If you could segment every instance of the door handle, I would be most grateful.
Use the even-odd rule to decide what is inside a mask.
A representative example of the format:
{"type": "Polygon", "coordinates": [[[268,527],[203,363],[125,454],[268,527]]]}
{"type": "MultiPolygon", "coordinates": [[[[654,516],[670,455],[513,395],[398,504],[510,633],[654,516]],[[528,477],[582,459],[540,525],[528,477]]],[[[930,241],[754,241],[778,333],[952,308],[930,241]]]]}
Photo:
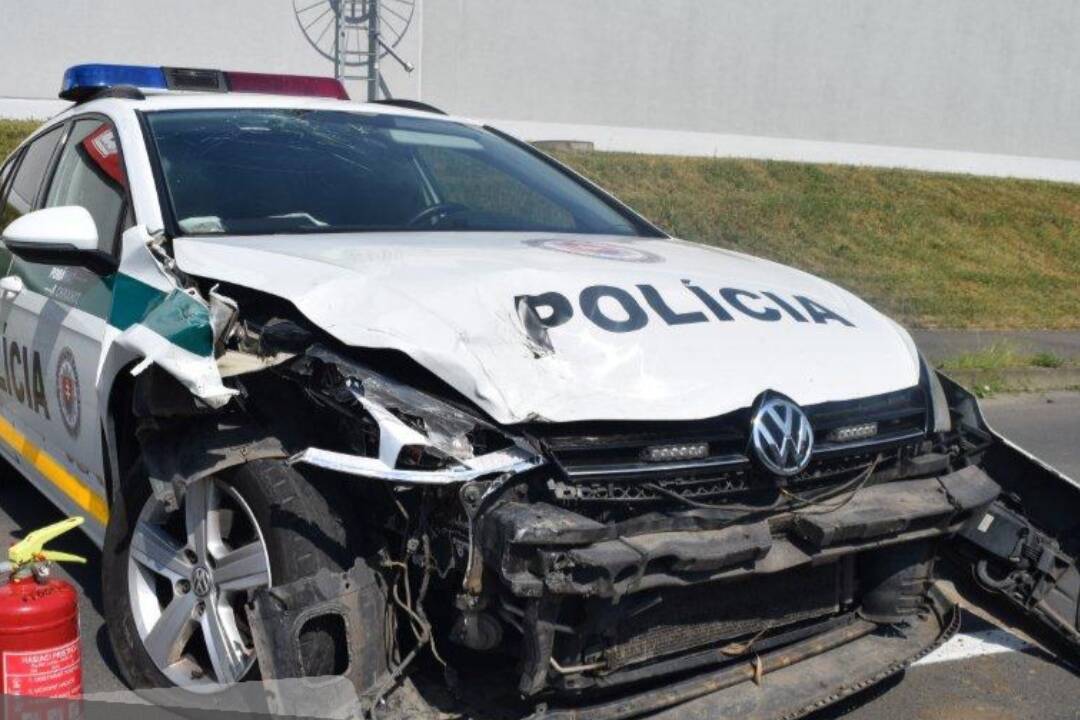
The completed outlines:
{"type": "Polygon", "coordinates": [[[24,288],[24,283],[21,277],[14,275],[8,275],[0,279],[0,290],[5,294],[18,295],[24,288]]]}

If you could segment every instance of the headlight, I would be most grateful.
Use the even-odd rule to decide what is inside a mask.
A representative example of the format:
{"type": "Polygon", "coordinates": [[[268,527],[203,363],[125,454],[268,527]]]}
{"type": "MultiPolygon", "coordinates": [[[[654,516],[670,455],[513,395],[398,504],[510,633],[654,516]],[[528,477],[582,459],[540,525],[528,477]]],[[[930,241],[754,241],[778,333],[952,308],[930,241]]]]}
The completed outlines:
{"type": "Polygon", "coordinates": [[[522,472],[542,464],[542,456],[522,439],[511,437],[484,419],[424,392],[390,379],[323,346],[313,346],[306,354],[309,360],[333,368],[339,377],[332,391],[338,404],[354,404],[378,426],[377,454],[357,455],[312,447],[294,455],[289,462],[310,464],[345,473],[405,483],[439,484],[465,481],[488,475],[522,472]]]}

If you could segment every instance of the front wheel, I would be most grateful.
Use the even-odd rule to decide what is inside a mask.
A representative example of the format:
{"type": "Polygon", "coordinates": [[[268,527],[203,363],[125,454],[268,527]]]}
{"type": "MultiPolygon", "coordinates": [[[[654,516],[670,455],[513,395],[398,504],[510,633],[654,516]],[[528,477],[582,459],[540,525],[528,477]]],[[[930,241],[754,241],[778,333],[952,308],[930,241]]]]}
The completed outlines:
{"type": "MultiPolygon", "coordinates": [[[[205,694],[222,690],[257,674],[254,647],[243,606],[253,589],[292,582],[325,568],[337,572],[351,565],[345,525],[325,496],[301,475],[280,461],[262,459],[238,467],[221,477],[209,477],[189,484],[178,511],[169,512],[151,493],[145,476],[128,483],[109,521],[103,551],[104,608],[112,645],[121,671],[130,686],[137,689],[178,687],[189,692],[205,694]]],[[[302,639],[303,666],[312,676],[331,671],[335,639],[315,631],[302,639]]]]}

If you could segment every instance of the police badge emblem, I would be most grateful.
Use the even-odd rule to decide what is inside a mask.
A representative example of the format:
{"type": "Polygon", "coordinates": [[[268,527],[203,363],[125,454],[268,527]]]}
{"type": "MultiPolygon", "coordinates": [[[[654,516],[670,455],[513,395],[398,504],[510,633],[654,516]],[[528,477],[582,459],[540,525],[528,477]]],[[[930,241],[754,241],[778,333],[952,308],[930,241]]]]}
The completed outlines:
{"type": "Polygon", "coordinates": [[[80,425],[81,406],[79,390],[79,381],[74,354],[69,348],[65,347],[60,352],[56,370],[56,390],[61,419],[69,434],[74,438],[78,437],[80,425]]]}

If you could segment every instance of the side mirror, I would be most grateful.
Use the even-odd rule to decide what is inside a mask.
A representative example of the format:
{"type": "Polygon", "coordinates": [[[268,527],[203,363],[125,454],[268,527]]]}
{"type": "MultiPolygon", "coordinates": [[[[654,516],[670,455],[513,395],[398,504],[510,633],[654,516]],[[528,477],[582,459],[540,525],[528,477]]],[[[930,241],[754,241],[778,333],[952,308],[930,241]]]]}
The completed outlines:
{"type": "Polygon", "coordinates": [[[20,258],[29,262],[56,265],[86,267],[101,274],[107,274],[116,270],[117,262],[112,256],[99,250],[96,225],[88,210],[79,206],[64,206],[43,209],[28,213],[10,223],[2,232],[2,241],[9,251],[20,258]]]}

